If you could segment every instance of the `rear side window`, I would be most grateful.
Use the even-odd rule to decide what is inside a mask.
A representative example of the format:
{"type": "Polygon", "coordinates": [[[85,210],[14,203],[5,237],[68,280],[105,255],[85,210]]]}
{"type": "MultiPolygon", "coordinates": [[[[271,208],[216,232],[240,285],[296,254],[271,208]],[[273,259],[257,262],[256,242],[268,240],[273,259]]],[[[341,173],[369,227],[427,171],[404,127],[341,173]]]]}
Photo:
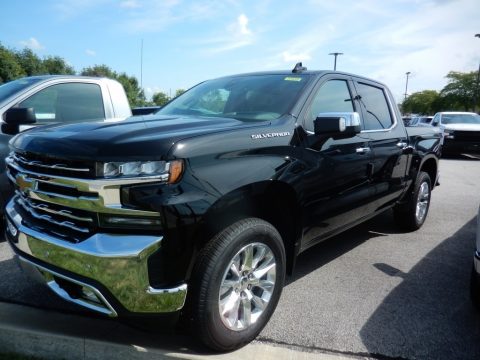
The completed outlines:
{"type": "Polygon", "coordinates": [[[390,128],[393,123],[393,121],[388,104],[385,92],[382,88],[362,83],[357,83],[357,89],[360,96],[359,102],[363,110],[364,116],[364,130],[378,130],[390,128]]]}
{"type": "Polygon", "coordinates": [[[19,104],[18,107],[30,107],[34,108],[38,123],[63,122],[74,122],[105,119],[104,108],[101,89],[99,85],[84,83],[71,83],[69,84],[59,84],[51,86],[40,91],[30,97],[19,104]]]}

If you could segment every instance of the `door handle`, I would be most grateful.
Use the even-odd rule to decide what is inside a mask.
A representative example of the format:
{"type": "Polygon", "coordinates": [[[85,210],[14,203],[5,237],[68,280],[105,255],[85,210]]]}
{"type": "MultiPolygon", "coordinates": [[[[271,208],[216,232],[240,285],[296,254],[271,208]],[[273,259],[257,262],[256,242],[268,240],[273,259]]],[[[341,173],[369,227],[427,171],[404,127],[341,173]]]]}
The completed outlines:
{"type": "Polygon", "coordinates": [[[368,153],[372,150],[371,149],[370,147],[359,147],[361,148],[357,148],[356,151],[357,154],[363,154],[368,153]]]}
{"type": "Polygon", "coordinates": [[[402,149],[406,148],[408,144],[405,142],[400,141],[400,143],[399,141],[396,145],[397,147],[402,149]]]}

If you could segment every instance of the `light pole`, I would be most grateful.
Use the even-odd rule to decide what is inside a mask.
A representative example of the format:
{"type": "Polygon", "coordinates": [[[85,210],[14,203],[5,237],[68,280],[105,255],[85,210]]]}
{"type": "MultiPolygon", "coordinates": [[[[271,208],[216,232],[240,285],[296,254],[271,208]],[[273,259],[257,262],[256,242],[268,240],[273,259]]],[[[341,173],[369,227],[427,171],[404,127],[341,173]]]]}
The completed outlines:
{"type": "Polygon", "coordinates": [[[408,83],[409,76],[411,73],[412,72],[408,72],[404,73],[406,74],[406,80],[405,95],[404,93],[405,97],[404,101],[405,101],[407,97],[408,83]]]}
{"type": "Polygon", "coordinates": [[[334,71],[336,71],[337,57],[337,56],[342,55],[344,54],[340,52],[335,52],[333,53],[328,54],[330,55],[334,55],[334,71]]]}
{"type": "MultiPolygon", "coordinates": [[[[479,63],[479,68],[477,74],[476,88],[474,92],[474,97],[473,110],[474,112],[476,111],[477,97],[478,99],[480,80],[480,60],[479,63]]],[[[480,34],[475,34],[475,38],[476,37],[480,38],[480,34]]]]}

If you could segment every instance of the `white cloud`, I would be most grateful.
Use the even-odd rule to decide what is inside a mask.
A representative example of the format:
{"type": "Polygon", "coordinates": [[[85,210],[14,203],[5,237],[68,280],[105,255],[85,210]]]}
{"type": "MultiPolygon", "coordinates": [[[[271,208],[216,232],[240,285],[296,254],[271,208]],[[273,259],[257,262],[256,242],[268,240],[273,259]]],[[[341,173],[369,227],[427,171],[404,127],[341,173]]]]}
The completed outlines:
{"type": "Polygon", "coordinates": [[[92,56],[96,56],[96,52],[95,51],[90,49],[86,49],[85,52],[87,55],[92,56]]]}
{"type": "Polygon", "coordinates": [[[205,44],[210,44],[214,46],[207,51],[212,54],[229,51],[250,45],[254,42],[254,34],[248,26],[249,20],[247,16],[242,13],[237,17],[236,21],[232,23],[227,26],[225,34],[215,38],[202,42],[205,44]]]}
{"type": "Polygon", "coordinates": [[[248,18],[245,14],[241,14],[237,19],[237,23],[239,32],[243,35],[249,35],[251,34],[251,30],[249,29],[248,28],[249,19],[248,18]]]}
{"type": "Polygon", "coordinates": [[[120,3],[120,7],[125,8],[132,9],[141,7],[141,5],[137,2],[139,1],[133,0],[125,0],[120,3]]]}
{"type": "Polygon", "coordinates": [[[36,39],[37,38],[32,37],[27,40],[23,41],[20,41],[20,44],[25,47],[29,48],[33,50],[41,50],[46,48],[36,39]]]}

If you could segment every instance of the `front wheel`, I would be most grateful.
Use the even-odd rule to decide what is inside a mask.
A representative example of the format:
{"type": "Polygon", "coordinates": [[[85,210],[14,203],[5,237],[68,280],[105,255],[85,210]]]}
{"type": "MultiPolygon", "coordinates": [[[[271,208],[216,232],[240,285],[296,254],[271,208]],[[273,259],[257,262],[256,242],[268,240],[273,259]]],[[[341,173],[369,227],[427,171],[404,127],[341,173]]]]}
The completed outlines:
{"type": "Polygon", "coordinates": [[[204,344],[215,350],[226,351],[238,348],[253,340],[268,322],[276,307],[281,294],[285,277],[285,252],[281,236],[271,224],[256,218],[249,218],[237,222],[228,227],[212,238],[199,255],[192,277],[192,297],[193,325],[196,334],[204,344]]]}
{"type": "Polygon", "coordinates": [[[404,229],[408,231],[413,231],[419,229],[424,223],[427,217],[430,204],[431,192],[431,180],[427,172],[420,172],[410,194],[405,198],[406,202],[398,205],[394,208],[394,216],[397,223],[404,229]]]}

